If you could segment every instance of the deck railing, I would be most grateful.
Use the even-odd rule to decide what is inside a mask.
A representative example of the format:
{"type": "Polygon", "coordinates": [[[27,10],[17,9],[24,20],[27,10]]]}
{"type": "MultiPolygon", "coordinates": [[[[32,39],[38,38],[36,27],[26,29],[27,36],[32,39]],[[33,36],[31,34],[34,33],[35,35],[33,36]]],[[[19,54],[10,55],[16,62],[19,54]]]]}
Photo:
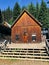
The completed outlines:
{"type": "Polygon", "coordinates": [[[49,39],[46,39],[46,49],[49,56],[49,39]]]}

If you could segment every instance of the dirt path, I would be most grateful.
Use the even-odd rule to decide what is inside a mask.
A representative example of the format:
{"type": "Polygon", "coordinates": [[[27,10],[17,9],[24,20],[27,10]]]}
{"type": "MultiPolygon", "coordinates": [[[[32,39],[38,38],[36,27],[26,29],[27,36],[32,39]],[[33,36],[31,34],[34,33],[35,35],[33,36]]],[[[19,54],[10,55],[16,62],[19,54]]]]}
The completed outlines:
{"type": "Polygon", "coordinates": [[[49,65],[49,62],[36,61],[31,60],[25,61],[27,60],[0,60],[0,65],[49,65]]]}

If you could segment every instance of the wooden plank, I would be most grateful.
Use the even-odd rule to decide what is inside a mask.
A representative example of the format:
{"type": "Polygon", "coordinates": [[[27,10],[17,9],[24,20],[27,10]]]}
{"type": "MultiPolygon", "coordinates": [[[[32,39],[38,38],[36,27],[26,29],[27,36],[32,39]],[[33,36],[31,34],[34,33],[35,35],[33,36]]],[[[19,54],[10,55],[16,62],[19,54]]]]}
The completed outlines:
{"type": "Polygon", "coordinates": [[[5,53],[20,53],[25,54],[23,53],[32,54],[45,54],[47,53],[35,52],[2,52],[2,54],[5,53]]]}
{"type": "Polygon", "coordinates": [[[21,56],[26,57],[43,57],[41,58],[45,57],[43,58],[49,58],[49,56],[38,56],[26,55],[0,55],[0,57],[3,56],[19,56],[23,57],[21,56]]]}

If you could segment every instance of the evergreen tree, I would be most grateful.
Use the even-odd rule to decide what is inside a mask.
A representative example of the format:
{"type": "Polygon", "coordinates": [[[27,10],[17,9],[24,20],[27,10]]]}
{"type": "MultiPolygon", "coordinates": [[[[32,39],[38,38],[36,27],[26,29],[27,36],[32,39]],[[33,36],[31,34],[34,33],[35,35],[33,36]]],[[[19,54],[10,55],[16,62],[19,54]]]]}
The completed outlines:
{"type": "Polygon", "coordinates": [[[39,22],[41,22],[44,28],[45,27],[46,29],[47,25],[47,20],[48,22],[47,13],[47,7],[45,2],[43,1],[45,0],[42,0],[40,10],[38,18],[39,22]]]}
{"type": "Polygon", "coordinates": [[[1,10],[0,8],[0,24],[2,24],[3,20],[1,10]]]}
{"type": "Polygon", "coordinates": [[[2,10],[3,20],[6,21],[6,11],[4,10],[3,12],[2,10]]]}
{"type": "Polygon", "coordinates": [[[9,20],[9,24],[12,25],[13,23],[13,17],[9,20]]]}
{"type": "Polygon", "coordinates": [[[35,17],[36,17],[36,13],[35,15],[36,11],[35,7],[32,3],[32,1],[30,5],[28,5],[28,11],[35,17]]]}
{"type": "Polygon", "coordinates": [[[27,11],[27,7],[23,6],[22,8],[22,12],[25,8],[27,11]]]}
{"type": "Polygon", "coordinates": [[[9,21],[12,17],[12,11],[9,6],[7,9],[2,12],[4,21],[10,22],[9,21]]]}
{"type": "Polygon", "coordinates": [[[6,10],[6,20],[8,23],[11,18],[12,16],[12,9],[11,11],[9,6],[6,10]]]}
{"type": "Polygon", "coordinates": [[[37,1],[36,6],[36,18],[38,21],[39,11],[39,5],[37,1]]]}
{"type": "Polygon", "coordinates": [[[49,29],[49,7],[48,9],[48,14],[47,19],[48,17],[47,26],[49,29]]]}
{"type": "Polygon", "coordinates": [[[16,1],[16,3],[13,9],[13,20],[14,20],[20,15],[21,9],[18,3],[16,1]]]}

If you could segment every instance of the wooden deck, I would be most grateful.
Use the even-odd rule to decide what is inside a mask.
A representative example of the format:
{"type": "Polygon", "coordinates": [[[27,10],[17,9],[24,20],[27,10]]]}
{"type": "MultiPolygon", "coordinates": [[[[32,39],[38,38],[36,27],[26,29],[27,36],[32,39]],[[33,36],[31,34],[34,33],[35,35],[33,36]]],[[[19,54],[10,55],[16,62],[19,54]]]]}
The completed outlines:
{"type": "Polygon", "coordinates": [[[45,42],[40,42],[42,43],[12,43],[7,45],[8,48],[29,48],[32,49],[30,48],[36,49],[40,49],[45,47],[45,42]]]}
{"type": "Polygon", "coordinates": [[[45,49],[46,45],[44,41],[40,43],[15,43],[7,44],[7,47],[6,48],[1,50],[0,57],[0,59],[17,59],[30,60],[36,60],[49,61],[49,56],[47,54],[45,49]]]}

